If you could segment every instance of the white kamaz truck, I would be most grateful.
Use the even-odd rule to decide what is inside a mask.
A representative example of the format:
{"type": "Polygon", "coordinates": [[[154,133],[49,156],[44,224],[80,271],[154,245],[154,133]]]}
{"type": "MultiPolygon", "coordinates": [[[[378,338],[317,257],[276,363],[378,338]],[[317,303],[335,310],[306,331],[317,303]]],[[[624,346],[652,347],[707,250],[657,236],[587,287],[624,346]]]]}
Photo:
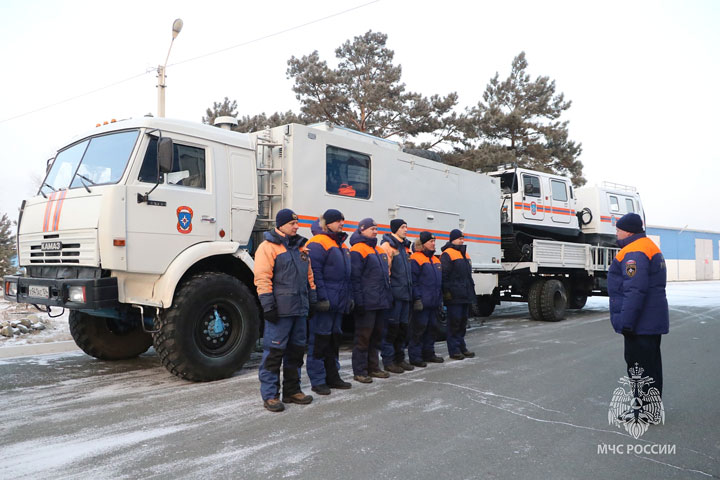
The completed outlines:
{"type": "Polygon", "coordinates": [[[490,315],[499,300],[527,301],[534,319],[560,321],[567,307],[581,308],[587,295],[606,294],[603,284],[614,249],[580,243],[576,201],[567,178],[520,170],[483,175],[404,153],[401,144],[326,124],[307,126],[292,124],[248,135],[197,123],[147,117],[110,123],[68,142],[49,162],[47,175],[37,195],[22,203],[18,225],[18,256],[25,275],[4,277],[5,298],[47,310],[55,307],[69,309],[70,331],[76,343],[89,355],[110,361],[138,356],[153,346],[168,370],[179,377],[199,382],[229,377],[248,359],[260,331],[261,316],[253,280],[253,255],[264,231],[273,227],[277,210],[291,207],[301,219],[301,234],[309,238],[311,223],[328,208],[340,209],[346,217],[345,229],[352,232],[361,218],[374,217],[381,233],[388,233],[390,220],[401,217],[409,224],[409,237],[417,237],[423,229],[435,233],[440,246],[454,228],[462,229],[472,262],[480,315],[490,315]],[[540,213],[553,229],[529,229],[516,224],[537,222],[540,213]]]}

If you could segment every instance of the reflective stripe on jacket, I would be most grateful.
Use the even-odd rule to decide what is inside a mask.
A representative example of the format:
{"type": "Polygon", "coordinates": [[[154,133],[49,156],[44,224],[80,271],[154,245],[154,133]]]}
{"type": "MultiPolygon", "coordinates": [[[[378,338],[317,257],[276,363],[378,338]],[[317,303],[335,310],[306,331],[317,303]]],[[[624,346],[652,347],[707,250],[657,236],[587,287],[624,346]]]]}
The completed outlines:
{"type": "Polygon", "coordinates": [[[410,254],[410,243],[407,239],[401,240],[393,234],[385,234],[381,246],[387,254],[390,267],[390,282],[393,298],[397,300],[408,301],[412,301],[412,275],[409,258],[410,254]]]}
{"type": "Polygon", "coordinates": [[[277,230],[265,232],[263,241],[258,248],[255,254],[254,273],[254,281],[263,310],[267,312],[277,307],[278,316],[304,316],[308,314],[309,304],[316,302],[316,291],[308,252],[304,245],[308,240],[301,236],[288,237],[277,230]]]}
{"type": "Polygon", "coordinates": [[[343,241],[348,235],[342,232],[338,234],[331,234],[324,232],[316,235],[309,240],[306,246],[309,251],[314,279],[316,285],[318,300],[328,300],[330,304],[330,311],[348,313],[352,296],[350,251],[343,241]]]}
{"type": "Polygon", "coordinates": [[[433,252],[419,251],[415,251],[410,258],[413,282],[413,291],[414,299],[421,299],[423,304],[424,309],[436,308],[440,307],[442,300],[442,274],[440,261],[434,256],[433,252]]]}
{"type": "Polygon", "coordinates": [[[669,330],[669,314],[666,293],[666,265],[661,251],[643,232],[618,242],[622,248],[613,261],[608,272],[608,291],[610,299],[611,322],[615,331],[619,333],[626,328],[637,334],[644,335],[666,334],[669,330]]]}
{"type": "Polygon", "coordinates": [[[389,271],[387,260],[387,254],[382,250],[377,250],[377,238],[366,238],[356,230],[351,237],[350,242],[351,246],[350,255],[351,256],[353,297],[356,305],[369,310],[377,310],[389,308],[392,304],[392,293],[390,288],[389,271]]]}
{"type": "Polygon", "coordinates": [[[445,304],[461,304],[474,303],[475,299],[475,295],[474,282],[472,278],[472,264],[470,258],[466,253],[467,245],[454,245],[448,242],[442,249],[441,261],[442,269],[442,287],[445,300],[445,304]]]}

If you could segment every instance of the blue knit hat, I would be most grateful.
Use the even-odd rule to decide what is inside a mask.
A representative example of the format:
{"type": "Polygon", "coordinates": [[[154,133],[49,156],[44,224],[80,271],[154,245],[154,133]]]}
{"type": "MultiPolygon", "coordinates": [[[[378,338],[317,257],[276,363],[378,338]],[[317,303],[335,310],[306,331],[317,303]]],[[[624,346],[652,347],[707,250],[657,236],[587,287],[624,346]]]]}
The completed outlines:
{"type": "Polygon", "coordinates": [[[634,213],[627,213],[617,221],[616,226],[619,229],[631,233],[635,234],[644,232],[643,223],[642,218],[638,214],[634,213]]]}
{"type": "Polygon", "coordinates": [[[390,223],[390,228],[392,233],[396,233],[400,227],[407,223],[402,219],[392,219],[390,223]]]}
{"type": "Polygon", "coordinates": [[[329,209],[323,213],[323,218],[327,224],[333,223],[337,221],[344,220],[344,216],[339,210],[333,209],[329,209]]]}
{"type": "Polygon", "coordinates": [[[459,238],[464,238],[463,232],[458,229],[454,229],[450,232],[449,237],[449,241],[451,242],[459,238]]]}
{"type": "Polygon", "coordinates": [[[377,226],[376,222],[371,218],[365,218],[358,223],[358,231],[362,232],[364,230],[368,228],[373,226],[377,226]]]}
{"type": "Polygon", "coordinates": [[[435,236],[431,233],[427,231],[424,231],[420,232],[419,237],[420,240],[423,245],[429,241],[435,238],[435,236]]]}
{"type": "Polygon", "coordinates": [[[297,215],[290,209],[283,209],[277,212],[276,219],[276,224],[278,228],[294,220],[298,219],[297,215]]]}

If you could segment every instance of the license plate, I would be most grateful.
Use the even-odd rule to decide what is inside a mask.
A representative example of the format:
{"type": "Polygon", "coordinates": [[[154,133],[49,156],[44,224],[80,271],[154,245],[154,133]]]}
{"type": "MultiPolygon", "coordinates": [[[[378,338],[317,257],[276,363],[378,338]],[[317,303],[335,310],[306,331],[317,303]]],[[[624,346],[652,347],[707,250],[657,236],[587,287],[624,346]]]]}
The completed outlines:
{"type": "Polygon", "coordinates": [[[34,286],[30,285],[29,288],[28,296],[38,298],[49,298],[49,286],[34,286]]]}

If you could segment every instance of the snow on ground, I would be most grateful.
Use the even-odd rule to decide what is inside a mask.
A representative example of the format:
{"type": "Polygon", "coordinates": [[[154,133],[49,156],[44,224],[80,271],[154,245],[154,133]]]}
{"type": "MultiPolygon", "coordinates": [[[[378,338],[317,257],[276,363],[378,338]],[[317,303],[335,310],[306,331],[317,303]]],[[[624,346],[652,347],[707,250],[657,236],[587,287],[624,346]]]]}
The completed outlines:
{"type": "MultiPolygon", "coordinates": [[[[52,318],[46,313],[40,312],[31,305],[17,304],[5,301],[0,292],[0,323],[5,320],[12,321],[19,321],[25,318],[30,319],[33,324],[41,320],[46,328],[40,331],[32,331],[27,334],[17,335],[11,338],[0,336],[0,347],[53,342],[72,340],[69,330],[68,317],[68,312],[66,309],[58,318],[52,318]]],[[[59,315],[62,311],[62,309],[52,308],[52,316],[59,315]]]]}

